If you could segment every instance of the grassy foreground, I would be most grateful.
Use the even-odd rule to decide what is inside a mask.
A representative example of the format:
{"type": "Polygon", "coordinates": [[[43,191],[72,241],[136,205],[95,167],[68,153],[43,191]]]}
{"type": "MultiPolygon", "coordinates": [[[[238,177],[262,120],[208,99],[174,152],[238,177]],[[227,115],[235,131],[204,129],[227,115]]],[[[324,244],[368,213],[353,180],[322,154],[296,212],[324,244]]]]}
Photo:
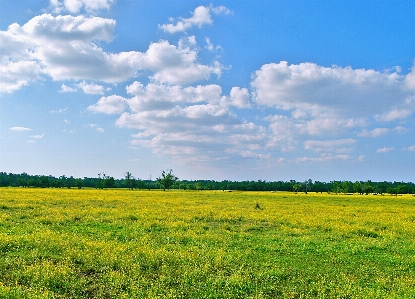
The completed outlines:
{"type": "Polygon", "coordinates": [[[375,196],[273,193],[268,192],[172,191],[85,190],[0,188],[0,298],[415,298],[415,198],[411,196],[375,196]]]}

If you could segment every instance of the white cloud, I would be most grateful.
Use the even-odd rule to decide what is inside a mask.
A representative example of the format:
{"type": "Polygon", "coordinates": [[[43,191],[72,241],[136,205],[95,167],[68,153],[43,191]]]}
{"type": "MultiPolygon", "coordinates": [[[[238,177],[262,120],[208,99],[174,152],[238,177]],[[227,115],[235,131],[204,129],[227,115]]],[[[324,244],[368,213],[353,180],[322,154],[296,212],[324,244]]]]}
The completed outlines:
{"type": "Polygon", "coordinates": [[[400,134],[403,134],[410,131],[409,129],[402,126],[397,126],[394,128],[394,132],[395,131],[400,134]]]}
{"type": "Polygon", "coordinates": [[[18,90],[27,85],[32,81],[40,79],[43,72],[42,68],[38,65],[36,61],[5,61],[5,59],[1,59],[0,78],[1,76],[0,85],[0,93],[11,93],[18,90]]]}
{"type": "Polygon", "coordinates": [[[406,149],[409,151],[415,151],[415,145],[411,145],[413,146],[410,146],[406,149]]]}
{"type": "MultiPolygon", "coordinates": [[[[213,75],[221,76],[223,66],[215,60],[209,65],[205,65],[198,62],[198,51],[195,37],[191,36],[181,39],[177,46],[163,40],[149,45],[148,50],[144,53],[135,51],[115,53],[108,53],[98,46],[99,42],[111,42],[116,24],[115,20],[96,17],[74,16],[53,16],[49,14],[44,14],[33,18],[24,25],[12,24],[7,31],[0,31],[1,92],[11,93],[34,81],[50,76],[54,81],[65,80],[83,81],[78,87],[89,93],[102,94],[103,88],[93,83],[85,83],[85,81],[99,81],[109,83],[117,83],[128,80],[139,72],[147,70],[151,72],[150,78],[155,82],[173,84],[186,84],[201,80],[207,80],[213,75]]],[[[60,92],[74,92],[75,88],[62,84],[60,92]]]]}
{"type": "MultiPolygon", "coordinates": [[[[252,101],[260,107],[271,107],[272,114],[263,119],[268,122],[272,138],[268,145],[283,150],[295,150],[299,141],[309,136],[318,136],[325,137],[351,133],[351,129],[364,128],[370,120],[382,121],[400,119],[410,115],[412,102],[407,99],[412,97],[410,92],[405,88],[404,77],[396,71],[391,73],[382,73],[374,70],[356,69],[349,67],[324,67],[311,63],[291,64],[284,62],[265,64],[253,74],[251,84],[252,101]]],[[[357,136],[374,137],[381,136],[393,130],[388,128],[377,128],[371,131],[364,129],[357,136]]]]}
{"type": "Polygon", "coordinates": [[[392,121],[400,119],[404,119],[410,116],[413,112],[410,110],[406,108],[402,109],[394,109],[385,113],[379,115],[375,115],[375,119],[379,121],[386,122],[392,121]]]}
{"type": "Polygon", "coordinates": [[[19,132],[26,131],[32,131],[32,129],[25,127],[18,126],[14,127],[11,127],[10,130],[13,131],[21,131],[19,132]]]}
{"type": "Polygon", "coordinates": [[[90,105],[87,109],[92,112],[97,112],[109,114],[119,114],[125,111],[126,105],[126,99],[120,96],[114,95],[110,95],[112,96],[105,97],[101,97],[101,99],[95,104],[94,105],[90,105]]]}
{"type": "Polygon", "coordinates": [[[385,153],[393,151],[395,149],[392,147],[384,147],[379,149],[375,152],[380,153],[385,153]]]}
{"type": "Polygon", "coordinates": [[[188,46],[183,45],[175,46],[166,41],[159,41],[161,42],[151,44],[146,52],[141,59],[140,64],[143,69],[148,69],[156,73],[150,77],[157,82],[175,84],[184,84],[193,82],[204,79],[209,79],[212,74],[221,75],[222,67],[218,62],[215,62],[210,66],[197,63],[197,51],[192,49],[188,46]]]}
{"type": "Polygon", "coordinates": [[[357,134],[358,136],[363,137],[379,137],[387,134],[391,131],[390,130],[389,128],[376,128],[370,131],[369,131],[365,129],[361,132],[357,134]]]}
{"type": "Polygon", "coordinates": [[[260,105],[274,107],[285,110],[316,108],[330,112],[334,112],[345,117],[367,117],[371,115],[383,113],[397,103],[404,102],[408,94],[404,89],[401,75],[397,73],[382,73],[372,70],[335,67],[327,68],[311,63],[291,64],[283,61],[277,64],[273,63],[264,65],[255,72],[251,84],[254,90],[253,100],[260,105]]]}
{"type": "Polygon", "coordinates": [[[408,89],[415,90],[415,62],[414,65],[412,68],[410,73],[406,76],[405,81],[406,86],[408,89]]]}
{"type": "MultiPolygon", "coordinates": [[[[188,18],[178,18],[181,20],[176,22],[176,24],[171,24],[173,23],[160,25],[158,27],[166,32],[173,33],[186,31],[192,27],[196,26],[200,28],[204,25],[213,23],[211,16],[211,12],[215,14],[231,14],[230,10],[223,6],[215,7],[212,6],[208,7],[202,6],[198,6],[192,13],[192,17],[188,18]]],[[[169,19],[174,22],[173,18],[169,19]]]]}
{"type": "Polygon", "coordinates": [[[250,96],[249,92],[247,88],[233,87],[230,92],[229,103],[230,106],[234,106],[238,108],[246,108],[248,109],[252,107],[250,101],[250,96]]]}
{"type": "Polygon", "coordinates": [[[62,113],[67,111],[67,107],[65,108],[64,108],[57,110],[52,110],[48,112],[52,114],[55,113],[62,113]]]}
{"type": "Polygon", "coordinates": [[[347,153],[353,150],[354,146],[357,142],[357,140],[350,138],[346,138],[348,139],[330,140],[326,140],[322,141],[316,140],[307,140],[304,147],[305,149],[314,151],[315,152],[328,152],[343,153],[347,153]]]}
{"type": "MultiPolygon", "coordinates": [[[[31,81],[38,80],[47,74],[55,80],[73,79],[78,80],[96,80],[113,83],[125,80],[134,75],[138,68],[138,60],[143,54],[138,52],[122,52],[117,54],[107,53],[96,45],[96,41],[112,42],[116,21],[97,17],[73,16],[53,16],[48,13],[34,17],[22,26],[15,24],[10,25],[7,31],[0,31],[1,42],[0,46],[1,70],[2,74],[1,87],[1,92],[12,92],[26,85],[31,81]]],[[[63,84],[62,91],[69,91],[63,84]]]]}
{"type": "Polygon", "coordinates": [[[30,136],[31,138],[38,139],[42,139],[44,136],[44,134],[40,134],[42,135],[36,135],[30,136]]]}
{"type": "Polygon", "coordinates": [[[214,6],[210,5],[210,10],[216,14],[218,15],[219,14],[224,14],[228,15],[233,13],[232,11],[224,6],[212,7],[214,6]]]}
{"type": "Polygon", "coordinates": [[[222,47],[218,45],[218,46],[215,47],[208,37],[205,37],[205,40],[206,44],[205,48],[212,52],[215,50],[218,50],[222,48],[222,47]]]}
{"type": "Polygon", "coordinates": [[[324,153],[323,153],[318,157],[302,157],[293,159],[293,162],[297,163],[314,162],[329,162],[335,160],[349,160],[351,156],[347,155],[341,154],[336,155],[324,153]]]}
{"type": "Polygon", "coordinates": [[[75,14],[79,13],[83,9],[89,13],[93,13],[102,10],[109,10],[111,5],[116,1],[114,0],[92,0],[94,1],[88,0],[50,0],[50,5],[54,13],[60,13],[65,10],[71,13],[75,14]]]}
{"type": "Polygon", "coordinates": [[[84,93],[89,94],[96,94],[103,95],[104,93],[105,87],[101,85],[93,84],[89,84],[84,81],[82,82],[74,85],[76,86],[84,91],[84,93]]]}
{"type": "Polygon", "coordinates": [[[64,84],[61,85],[61,90],[60,88],[59,92],[76,92],[77,90],[78,89],[74,88],[68,86],[64,84]]]}
{"type": "Polygon", "coordinates": [[[160,109],[163,110],[172,108],[179,104],[190,104],[206,102],[211,103],[220,103],[222,90],[219,85],[212,84],[204,86],[200,85],[196,86],[190,86],[185,88],[175,85],[157,84],[151,83],[145,86],[141,83],[137,81],[126,87],[127,93],[134,96],[134,97],[128,100],[128,104],[133,111],[136,112],[150,110],[156,110],[160,109]]]}

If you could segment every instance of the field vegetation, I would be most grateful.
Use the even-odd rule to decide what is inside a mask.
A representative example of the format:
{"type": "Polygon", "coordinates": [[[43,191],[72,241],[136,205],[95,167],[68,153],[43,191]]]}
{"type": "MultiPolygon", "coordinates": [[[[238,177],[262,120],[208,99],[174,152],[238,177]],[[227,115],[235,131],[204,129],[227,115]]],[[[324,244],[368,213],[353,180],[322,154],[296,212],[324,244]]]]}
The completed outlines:
{"type": "Polygon", "coordinates": [[[415,298],[415,198],[410,195],[394,196],[323,194],[315,193],[192,191],[159,191],[71,189],[0,188],[0,298],[415,298]]]}

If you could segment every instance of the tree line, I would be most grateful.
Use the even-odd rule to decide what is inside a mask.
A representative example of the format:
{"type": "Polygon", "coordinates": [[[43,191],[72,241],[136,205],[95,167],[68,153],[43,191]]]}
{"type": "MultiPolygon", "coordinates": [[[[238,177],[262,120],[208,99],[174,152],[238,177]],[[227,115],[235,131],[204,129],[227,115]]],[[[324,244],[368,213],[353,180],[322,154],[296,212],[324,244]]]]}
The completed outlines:
{"type": "Polygon", "coordinates": [[[266,181],[262,180],[254,181],[235,181],[225,180],[221,181],[209,180],[179,180],[170,169],[162,172],[160,177],[155,180],[150,179],[144,180],[135,177],[129,172],[125,172],[125,177],[121,179],[117,179],[104,173],[100,173],[95,177],[74,178],[73,176],[68,177],[64,175],[59,177],[40,175],[30,175],[26,173],[17,174],[0,172],[0,187],[26,187],[49,188],[96,188],[100,189],[113,188],[144,189],[165,189],[200,190],[229,190],[252,191],[267,191],[314,192],[351,193],[367,194],[371,193],[407,194],[415,194],[415,184],[412,182],[389,182],[385,181],[381,182],[363,181],[336,181],[324,182],[308,180],[299,182],[295,180],[285,181],[266,181]]]}

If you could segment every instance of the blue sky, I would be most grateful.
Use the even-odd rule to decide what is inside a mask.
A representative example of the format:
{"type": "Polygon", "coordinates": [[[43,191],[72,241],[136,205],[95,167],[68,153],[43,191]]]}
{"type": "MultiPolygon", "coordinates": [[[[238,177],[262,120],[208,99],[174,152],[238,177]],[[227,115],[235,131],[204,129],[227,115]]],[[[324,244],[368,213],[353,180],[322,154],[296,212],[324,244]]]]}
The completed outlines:
{"type": "Polygon", "coordinates": [[[1,60],[0,97],[0,171],[60,176],[93,177],[102,172],[120,179],[127,170],[139,179],[156,178],[163,169],[171,169],[180,179],[249,180],[333,180],[414,181],[415,149],[415,6],[409,1],[219,1],[60,0],[29,1],[2,0],[0,12],[0,56],[1,60]]]}

